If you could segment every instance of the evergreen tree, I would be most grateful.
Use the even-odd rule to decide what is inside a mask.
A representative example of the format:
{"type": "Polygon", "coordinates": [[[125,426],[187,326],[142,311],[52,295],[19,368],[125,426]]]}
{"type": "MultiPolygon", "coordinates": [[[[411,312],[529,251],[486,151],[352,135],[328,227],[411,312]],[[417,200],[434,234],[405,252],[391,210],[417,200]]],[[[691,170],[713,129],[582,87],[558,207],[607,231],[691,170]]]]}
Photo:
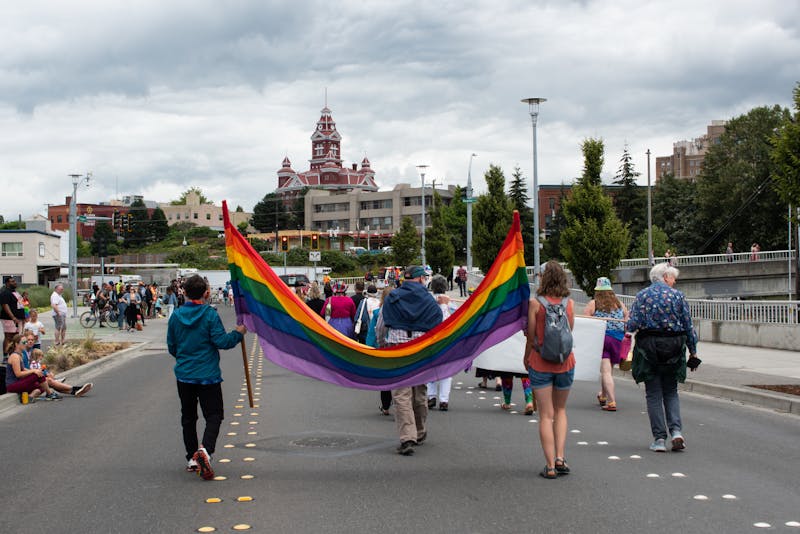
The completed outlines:
{"type": "Polygon", "coordinates": [[[475,265],[479,267],[483,272],[487,273],[498,254],[508,232],[512,221],[512,207],[505,193],[505,179],[502,169],[498,166],[491,164],[485,175],[487,186],[487,193],[479,196],[473,210],[473,234],[472,253],[475,265]]]}
{"type": "Polygon", "coordinates": [[[465,262],[466,258],[467,205],[464,201],[466,190],[456,185],[453,192],[453,196],[450,206],[443,206],[443,218],[447,233],[451,241],[456,259],[460,262],[465,262]]]}
{"type": "Polygon", "coordinates": [[[793,89],[794,115],[788,115],[771,140],[772,147],[771,156],[774,166],[772,173],[772,177],[775,188],[783,203],[791,205],[796,208],[800,207],[800,82],[793,89]]]}
{"type": "Polygon", "coordinates": [[[527,265],[533,265],[535,256],[534,251],[534,217],[533,208],[529,207],[528,203],[530,199],[527,194],[527,188],[521,170],[517,165],[512,174],[512,180],[509,189],[509,199],[513,209],[518,211],[520,215],[521,229],[524,247],[524,254],[527,265]]]}
{"type": "Polygon", "coordinates": [[[603,192],[599,179],[603,161],[602,141],[589,139],[583,145],[585,162],[584,174],[573,188],[571,197],[562,206],[567,225],[561,235],[560,248],[576,283],[589,295],[593,295],[596,278],[602,276],[609,277],[627,251],[629,239],[629,233],[614,212],[611,201],[603,192]]]}
{"type": "MultiPolygon", "coordinates": [[[[670,249],[673,253],[677,254],[680,248],[670,244],[666,232],[656,225],[652,225],[652,241],[654,254],[653,258],[663,256],[667,249],[670,249]]],[[[647,247],[648,241],[647,229],[636,237],[634,245],[632,248],[630,258],[649,258],[647,247]]]]}
{"type": "Polygon", "coordinates": [[[278,229],[285,229],[289,228],[289,215],[281,199],[274,192],[265,195],[263,199],[254,206],[251,221],[252,226],[256,228],[259,232],[268,233],[276,231],[276,224],[278,229]]]}
{"type": "Polygon", "coordinates": [[[697,178],[697,214],[702,230],[703,243],[695,253],[722,252],[728,240],[742,248],[749,248],[750,243],[757,242],[766,250],[785,247],[786,233],[786,204],[781,201],[773,186],[772,177],[777,167],[770,157],[771,147],[769,140],[789,118],[789,111],[779,106],[755,108],[744,114],[729,121],[717,144],[712,145],[706,154],[701,175],[697,178]]]}
{"type": "Polygon", "coordinates": [[[694,180],[676,178],[671,174],[667,174],[660,179],[653,190],[652,205],[654,226],[660,227],[667,235],[670,243],[680,250],[687,254],[695,254],[702,243],[703,230],[700,225],[696,214],[697,210],[696,197],[697,185],[694,180]]]}
{"type": "Polygon", "coordinates": [[[396,264],[404,266],[408,266],[417,261],[420,254],[420,238],[417,232],[415,225],[410,217],[403,217],[400,228],[395,234],[391,242],[392,249],[396,264]]]}
{"type": "Polygon", "coordinates": [[[166,216],[161,208],[156,208],[153,212],[150,218],[150,236],[153,241],[158,242],[164,240],[167,236],[169,232],[169,227],[166,216]]]}
{"type": "Polygon", "coordinates": [[[429,212],[430,220],[430,225],[426,230],[426,260],[430,265],[434,273],[441,273],[445,276],[452,271],[453,265],[455,260],[453,243],[448,233],[445,222],[445,207],[438,192],[434,191],[433,198],[433,209],[429,212]]]}
{"type": "Polygon", "coordinates": [[[560,245],[561,236],[563,231],[567,225],[563,207],[568,197],[566,186],[562,183],[560,190],[559,208],[547,229],[548,238],[543,243],[541,262],[553,259],[560,260],[564,257],[561,252],[560,245]]]}
{"type": "Polygon", "coordinates": [[[131,204],[129,212],[131,216],[129,224],[131,229],[125,236],[125,248],[145,246],[150,236],[150,222],[146,207],[142,199],[137,199],[131,204]]]}
{"type": "Polygon", "coordinates": [[[106,256],[110,256],[118,254],[118,250],[116,237],[112,228],[106,221],[96,222],[95,230],[92,237],[91,246],[91,251],[93,256],[99,256],[99,245],[101,241],[105,243],[106,256]]]}
{"type": "Polygon", "coordinates": [[[615,177],[614,183],[621,186],[614,199],[614,205],[617,216],[628,228],[630,235],[637,236],[646,228],[646,191],[637,185],[636,178],[642,174],[635,171],[630,153],[626,144],[620,162],[620,166],[615,177]]]}

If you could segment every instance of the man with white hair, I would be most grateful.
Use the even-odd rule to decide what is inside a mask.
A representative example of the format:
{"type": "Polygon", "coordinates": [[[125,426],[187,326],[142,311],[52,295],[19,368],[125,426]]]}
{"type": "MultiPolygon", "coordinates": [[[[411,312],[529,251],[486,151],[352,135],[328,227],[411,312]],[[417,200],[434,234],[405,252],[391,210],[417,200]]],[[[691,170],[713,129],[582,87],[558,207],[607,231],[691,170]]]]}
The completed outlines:
{"type": "Polygon", "coordinates": [[[55,325],[54,334],[54,345],[60,345],[65,342],[66,334],[66,319],[68,310],[66,302],[62,295],[64,291],[64,284],[58,283],[54,288],[54,290],[50,297],[50,301],[55,325]]]}
{"type": "Polygon", "coordinates": [[[696,354],[697,337],[692,325],[692,320],[688,304],[683,294],[673,287],[679,274],[678,269],[667,263],[659,263],[650,270],[651,285],[637,293],[630,310],[630,316],[626,326],[627,331],[637,333],[632,368],[632,375],[637,383],[645,382],[647,406],[653,439],[650,449],[655,452],[666,452],[667,431],[671,437],[671,450],[676,451],[683,450],[686,445],[682,432],[677,384],[685,381],[687,364],[686,349],[690,352],[689,366],[693,372],[699,364],[696,354]]]}

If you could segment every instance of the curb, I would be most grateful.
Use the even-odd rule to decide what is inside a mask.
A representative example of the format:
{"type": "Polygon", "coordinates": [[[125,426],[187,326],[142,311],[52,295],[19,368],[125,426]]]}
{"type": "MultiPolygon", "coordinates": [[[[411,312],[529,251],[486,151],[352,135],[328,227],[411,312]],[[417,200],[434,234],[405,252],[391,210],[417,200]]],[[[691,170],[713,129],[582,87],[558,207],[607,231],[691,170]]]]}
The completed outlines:
{"type": "MultiPolygon", "coordinates": [[[[742,403],[747,405],[759,407],[795,415],[800,415],[800,397],[774,392],[769,392],[754,388],[722,385],[699,381],[688,378],[684,384],[678,384],[679,390],[693,393],[742,403]]],[[[614,368],[613,373],[614,377],[634,381],[629,371],[624,371],[614,368]]]]}
{"type": "MultiPolygon", "coordinates": [[[[116,352],[96,360],[91,361],[58,374],[59,377],[63,377],[67,381],[71,378],[79,378],[85,376],[89,377],[99,374],[105,367],[115,363],[122,358],[129,356],[137,356],[136,352],[143,351],[153,341],[144,341],[136,343],[130,347],[116,352]]],[[[21,407],[18,401],[17,395],[13,393],[7,393],[0,396],[0,415],[11,410],[15,407],[21,407]]]]}

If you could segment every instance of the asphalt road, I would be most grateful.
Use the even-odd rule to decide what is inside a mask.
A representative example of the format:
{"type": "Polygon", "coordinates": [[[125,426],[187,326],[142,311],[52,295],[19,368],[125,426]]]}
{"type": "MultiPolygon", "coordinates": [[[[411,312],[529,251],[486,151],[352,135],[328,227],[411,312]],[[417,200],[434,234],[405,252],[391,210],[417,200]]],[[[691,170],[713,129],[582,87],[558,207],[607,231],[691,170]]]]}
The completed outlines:
{"type": "MultiPolygon", "coordinates": [[[[184,471],[178,403],[169,355],[154,349],[105,369],[88,396],[21,407],[3,414],[0,423],[2,461],[0,531],[7,533],[74,532],[107,533],[189,533],[207,525],[228,533],[237,525],[250,525],[250,532],[423,532],[427,533],[578,532],[748,532],[766,530],[799,531],[800,420],[796,417],[685,393],[681,394],[686,452],[658,454],[647,451],[650,440],[643,388],[618,380],[618,413],[604,413],[595,405],[595,384],[576,383],[569,400],[568,460],[574,472],[551,482],[537,476],[544,463],[537,435],[538,417],[500,411],[500,392],[479,390],[471,373],[456,376],[449,411],[429,414],[429,438],[413,457],[397,456],[393,419],[378,414],[378,393],[344,389],[295,375],[263,361],[247,334],[257,408],[247,407],[239,347],[222,354],[226,416],[214,460],[215,469],[225,480],[206,482],[184,471]],[[220,503],[205,503],[207,498],[221,498],[220,503]]],[[[227,325],[234,323],[231,309],[220,310],[227,325]]],[[[514,402],[523,405],[518,382],[514,402]]]]}

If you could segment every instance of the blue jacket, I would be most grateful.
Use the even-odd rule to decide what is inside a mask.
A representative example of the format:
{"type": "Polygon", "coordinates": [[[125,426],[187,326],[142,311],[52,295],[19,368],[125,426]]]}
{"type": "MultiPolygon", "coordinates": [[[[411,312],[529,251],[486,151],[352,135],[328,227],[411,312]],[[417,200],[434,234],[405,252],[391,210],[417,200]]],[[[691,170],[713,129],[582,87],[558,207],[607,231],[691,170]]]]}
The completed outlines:
{"type": "Polygon", "coordinates": [[[386,296],[382,309],[384,324],[391,329],[426,332],[443,322],[443,314],[436,301],[422,284],[407,281],[399,288],[394,290],[386,296]]]}
{"type": "Polygon", "coordinates": [[[189,302],[174,311],[169,320],[167,334],[167,345],[169,353],[177,360],[173,370],[178,381],[199,384],[212,384],[222,382],[222,377],[219,365],[219,349],[229,349],[237,345],[243,338],[242,334],[235,330],[227,333],[216,310],[207,305],[200,305],[189,302]]]}

